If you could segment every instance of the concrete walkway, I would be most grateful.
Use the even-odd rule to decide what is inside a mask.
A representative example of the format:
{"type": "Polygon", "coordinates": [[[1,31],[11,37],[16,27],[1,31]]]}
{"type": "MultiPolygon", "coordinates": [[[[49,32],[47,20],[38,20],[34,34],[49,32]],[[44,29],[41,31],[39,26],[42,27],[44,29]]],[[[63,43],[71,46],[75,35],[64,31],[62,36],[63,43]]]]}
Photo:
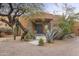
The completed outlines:
{"type": "Polygon", "coordinates": [[[39,41],[41,38],[45,41],[43,42],[46,42],[46,37],[44,36],[36,36],[36,39],[28,43],[30,43],[36,45],[40,44],[39,43],[39,41]]]}

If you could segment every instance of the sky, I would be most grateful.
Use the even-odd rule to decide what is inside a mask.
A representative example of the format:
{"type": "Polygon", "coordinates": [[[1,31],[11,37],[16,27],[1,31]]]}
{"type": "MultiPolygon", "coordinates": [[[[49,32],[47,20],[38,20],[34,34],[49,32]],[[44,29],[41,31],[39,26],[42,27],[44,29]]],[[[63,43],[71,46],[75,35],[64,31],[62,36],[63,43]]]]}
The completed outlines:
{"type": "MultiPolygon", "coordinates": [[[[60,14],[58,15],[62,14],[62,7],[61,9],[62,3],[59,3],[57,4],[61,6],[59,7],[58,7],[54,4],[56,3],[44,3],[45,7],[44,8],[45,11],[53,14],[57,11],[57,14],[60,14]],[[54,11],[55,11],[55,12],[54,13],[54,11]]],[[[75,12],[79,12],[79,3],[69,3],[67,4],[71,5],[76,8],[75,11],[75,12]]]]}
{"type": "MultiPolygon", "coordinates": [[[[46,3],[45,6],[45,11],[51,13],[53,13],[54,10],[58,11],[58,12],[60,15],[62,11],[61,7],[56,7],[55,4],[51,3],[46,3]]],[[[69,3],[69,5],[73,5],[71,6],[75,7],[75,12],[79,12],[79,3],[69,3]]],[[[61,3],[58,4],[61,5],[61,3]]]]}

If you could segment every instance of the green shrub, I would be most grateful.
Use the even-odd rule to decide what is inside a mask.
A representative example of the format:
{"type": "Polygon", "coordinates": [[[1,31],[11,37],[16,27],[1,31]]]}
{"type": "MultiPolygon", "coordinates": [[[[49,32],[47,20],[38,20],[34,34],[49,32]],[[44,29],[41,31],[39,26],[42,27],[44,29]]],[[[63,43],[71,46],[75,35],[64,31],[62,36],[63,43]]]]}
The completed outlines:
{"type": "Polygon", "coordinates": [[[29,32],[25,35],[24,40],[25,41],[29,41],[35,37],[35,34],[33,32],[29,32]]]}
{"type": "Polygon", "coordinates": [[[26,34],[25,38],[24,36],[24,41],[30,41],[32,38],[30,34],[26,34]]]}
{"type": "Polygon", "coordinates": [[[8,28],[0,28],[0,32],[3,33],[5,33],[7,35],[11,35],[12,33],[12,29],[8,28]]]}
{"type": "Polygon", "coordinates": [[[62,38],[63,38],[67,35],[71,34],[72,33],[74,32],[72,30],[74,22],[73,19],[67,19],[63,18],[65,19],[61,19],[60,23],[59,21],[59,26],[62,30],[62,35],[63,33],[62,38]]]}
{"type": "Polygon", "coordinates": [[[6,28],[0,28],[0,32],[12,32],[12,29],[6,28]]]}
{"type": "Polygon", "coordinates": [[[50,39],[46,41],[48,42],[46,43],[52,43],[50,39]]]}
{"type": "Polygon", "coordinates": [[[43,46],[44,44],[44,40],[41,38],[39,41],[39,46],[43,46]]]}

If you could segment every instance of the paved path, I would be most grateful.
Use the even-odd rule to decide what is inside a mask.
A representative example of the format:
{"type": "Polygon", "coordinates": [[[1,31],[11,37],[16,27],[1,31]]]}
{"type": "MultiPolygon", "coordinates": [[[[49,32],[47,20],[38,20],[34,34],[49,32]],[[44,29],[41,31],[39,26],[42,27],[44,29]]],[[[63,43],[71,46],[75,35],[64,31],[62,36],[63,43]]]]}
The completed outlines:
{"type": "Polygon", "coordinates": [[[36,36],[36,40],[34,40],[28,43],[30,43],[36,45],[40,44],[39,43],[39,41],[41,38],[45,41],[43,42],[46,42],[46,37],[44,36],[36,36]]]}
{"type": "Polygon", "coordinates": [[[27,42],[23,42],[18,40],[13,41],[15,40],[8,40],[0,41],[0,55],[4,56],[8,55],[6,56],[28,56],[26,55],[33,56],[38,56],[36,55],[41,56],[39,55],[43,56],[41,55],[45,56],[49,56],[47,55],[54,56],[60,56],[64,55],[65,56],[69,56],[76,55],[77,56],[78,55],[79,57],[79,37],[77,37],[73,39],[61,40],[57,40],[52,44],[45,44],[45,46],[41,47],[43,46],[37,46],[27,42]]]}

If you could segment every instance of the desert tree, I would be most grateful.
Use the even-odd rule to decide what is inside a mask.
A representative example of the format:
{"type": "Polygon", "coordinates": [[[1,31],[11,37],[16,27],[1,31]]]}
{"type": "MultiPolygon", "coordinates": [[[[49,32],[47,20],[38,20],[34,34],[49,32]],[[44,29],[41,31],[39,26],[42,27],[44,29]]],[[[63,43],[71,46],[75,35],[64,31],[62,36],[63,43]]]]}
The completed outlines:
{"type": "Polygon", "coordinates": [[[64,38],[65,36],[69,36],[69,34],[73,33],[73,27],[75,19],[79,19],[78,18],[75,12],[75,7],[74,7],[70,4],[65,3],[61,5],[62,10],[62,14],[60,18],[61,22],[60,20],[59,26],[62,30],[62,35],[60,39],[64,38]]]}
{"type": "Polygon", "coordinates": [[[8,21],[5,19],[1,18],[0,21],[1,21],[9,25],[13,31],[14,39],[15,41],[16,37],[16,36],[14,32],[14,26],[16,25],[17,28],[19,26],[24,32],[21,37],[21,41],[22,40],[29,30],[26,29],[28,28],[24,28],[21,23],[20,23],[18,19],[19,19],[20,16],[25,15],[30,16],[34,14],[43,10],[43,7],[44,5],[40,3],[36,4],[38,3],[0,3],[0,16],[5,17],[9,18],[8,19],[8,21]]]}
{"type": "Polygon", "coordinates": [[[58,23],[59,23],[57,27],[53,28],[55,27],[53,27],[51,32],[47,35],[47,41],[50,42],[51,42],[55,39],[62,39],[67,36],[71,36],[70,35],[73,31],[72,30],[75,18],[76,19],[78,19],[78,15],[77,17],[78,13],[76,14],[74,10],[75,10],[75,6],[74,8],[72,5],[65,3],[61,4],[56,4],[56,7],[60,8],[62,11],[61,10],[61,15],[59,15],[56,13],[57,14],[59,18],[58,17],[59,21],[58,23]]]}

